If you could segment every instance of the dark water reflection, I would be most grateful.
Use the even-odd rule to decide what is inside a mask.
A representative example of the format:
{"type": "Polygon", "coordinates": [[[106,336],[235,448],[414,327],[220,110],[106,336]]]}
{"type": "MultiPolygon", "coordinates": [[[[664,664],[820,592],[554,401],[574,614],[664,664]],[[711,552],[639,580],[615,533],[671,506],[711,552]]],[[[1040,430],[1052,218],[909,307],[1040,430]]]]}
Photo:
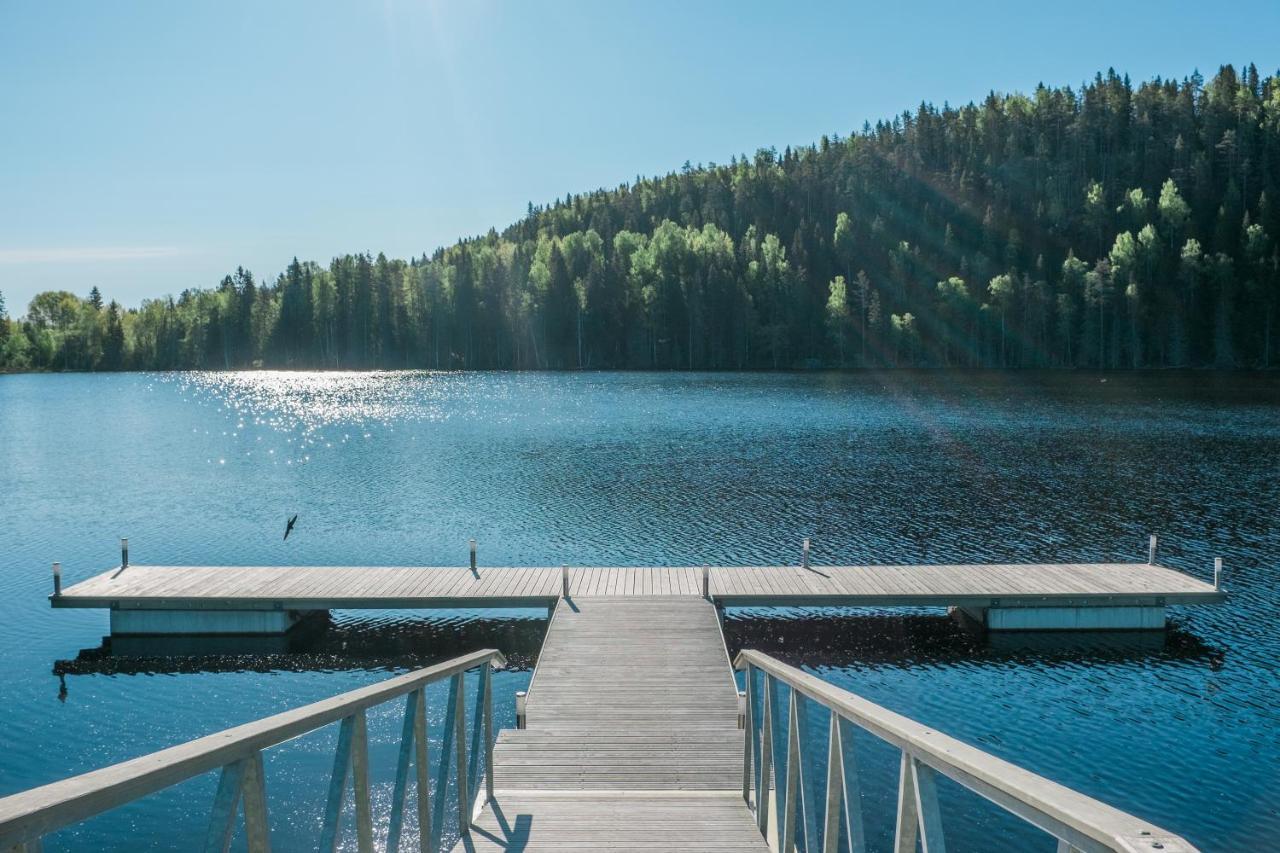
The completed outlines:
{"type": "MultiPolygon", "coordinates": [[[[231,649],[192,661],[152,647],[77,657],[108,633],[104,613],[48,609],[49,562],[60,559],[68,584],[111,566],[122,534],[140,563],[370,565],[463,564],[468,537],[479,539],[482,564],[770,564],[798,560],[799,540],[811,536],[816,563],[950,562],[1143,559],[1147,533],[1160,533],[1162,563],[1207,579],[1215,555],[1226,558],[1228,602],[1220,607],[1171,609],[1177,628],[1165,638],[1004,638],[984,645],[958,630],[940,613],[729,613],[729,642],[767,649],[878,703],[1184,834],[1206,850],[1253,849],[1280,834],[1280,591],[1280,377],[1203,374],[1120,375],[904,373],[884,375],[714,375],[220,374],[0,377],[0,691],[0,795],[80,772],[334,694],[474,646],[497,645],[523,665],[546,619],[534,611],[509,624],[497,614],[338,614],[308,648],[231,649]],[[288,543],[280,541],[285,516],[301,516],[288,543]]],[[[149,849],[185,850],[200,838],[214,780],[207,777],[57,835],[46,849],[149,849]]],[[[335,734],[327,730],[276,749],[268,756],[268,783],[277,849],[305,849],[314,843],[335,734]]],[[[941,792],[952,850],[1053,849],[952,785],[941,792]]],[[[376,816],[386,825],[399,707],[371,716],[376,816]]],[[[892,811],[893,757],[866,742],[865,796],[878,827],[892,811]]],[[[528,684],[527,668],[498,674],[497,723],[511,725],[513,693],[528,684]]]]}

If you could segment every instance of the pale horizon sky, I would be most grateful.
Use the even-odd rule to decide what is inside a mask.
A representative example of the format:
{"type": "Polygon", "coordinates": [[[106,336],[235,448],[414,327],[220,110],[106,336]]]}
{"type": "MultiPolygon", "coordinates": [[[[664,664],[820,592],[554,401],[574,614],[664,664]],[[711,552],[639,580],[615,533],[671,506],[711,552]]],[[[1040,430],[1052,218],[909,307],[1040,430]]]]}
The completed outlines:
{"type": "Polygon", "coordinates": [[[927,102],[961,104],[996,91],[1029,91],[1038,83],[1076,86],[1111,66],[1137,80],[1213,73],[1224,62],[1276,72],[1280,2],[1247,0],[1214,10],[1201,3],[1071,3],[1044,10],[1031,3],[775,3],[407,2],[49,2],[0,2],[0,288],[14,317],[40,289],[65,289],[84,296],[94,286],[126,305],[193,287],[211,287],[240,264],[270,280],[295,256],[325,263],[336,254],[365,251],[407,258],[517,220],[528,205],[679,168],[849,132],[927,102]]]}

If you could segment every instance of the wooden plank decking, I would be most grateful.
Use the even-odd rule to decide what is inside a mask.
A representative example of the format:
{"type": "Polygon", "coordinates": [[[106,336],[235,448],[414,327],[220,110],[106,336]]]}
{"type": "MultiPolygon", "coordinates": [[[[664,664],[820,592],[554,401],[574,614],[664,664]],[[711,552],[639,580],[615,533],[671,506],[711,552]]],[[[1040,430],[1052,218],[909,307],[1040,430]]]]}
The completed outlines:
{"type": "MultiPolygon", "coordinates": [[[[223,567],[132,565],[106,572],[71,586],[50,600],[54,607],[185,609],[324,609],[548,606],[562,593],[560,567],[482,567],[475,571],[454,567],[223,567]]],[[[723,605],[1014,606],[1050,602],[1089,605],[1214,603],[1223,599],[1213,585],[1159,565],[1124,563],[1083,564],[1065,563],[964,565],[711,567],[709,571],[709,596],[723,605]]],[[[576,567],[569,569],[571,596],[575,598],[702,596],[702,567],[576,567]]]]}
{"type": "Polygon", "coordinates": [[[526,729],[501,731],[494,753],[495,802],[487,805],[470,834],[454,850],[564,850],[764,851],[768,849],[741,795],[743,732],[737,728],[737,691],[713,605],[700,598],[688,596],[576,597],[561,601],[555,610],[528,694],[526,729]]]}

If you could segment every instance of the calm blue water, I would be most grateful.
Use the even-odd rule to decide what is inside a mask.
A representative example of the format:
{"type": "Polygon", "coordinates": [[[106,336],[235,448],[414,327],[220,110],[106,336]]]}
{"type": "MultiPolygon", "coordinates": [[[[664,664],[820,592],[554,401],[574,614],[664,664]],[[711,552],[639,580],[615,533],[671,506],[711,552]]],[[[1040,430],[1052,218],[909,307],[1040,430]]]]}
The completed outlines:
{"type": "MultiPolygon", "coordinates": [[[[796,561],[801,537],[813,537],[815,563],[1144,559],[1147,532],[1161,533],[1161,562],[1207,579],[1214,555],[1227,559],[1227,606],[1173,610],[1177,628],[1167,636],[976,642],[955,630],[939,611],[827,613],[730,611],[726,627],[731,646],[763,647],[873,700],[1189,836],[1206,850],[1237,850],[1280,836],[1280,591],[1280,380],[1205,374],[1132,377],[904,374],[884,376],[774,375],[218,374],[0,377],[0,679],[0,794],[11,793],[323,697],[481,645],[498,644],[527,665],[542,633],[542,614],[336,613],[329,632],[303,649],[190,659],[163,648],[101,650],[106,614],[48,608],[50,561],[61,560],[69,584],[117,563],[119,536],[130,536],[133,562],[239,564],[462,564],[470,537],[479,540],[481,564],[754,564],[796,561]],[[299,513],[295,534],[281,542],[284,518],[299,513]]],[[[209,776],[54,836],[47,849],[187,849],[199,843],[215,779],[209,776]]],[[[329,730],[268,752],[267,772],[277,849],[309,849],[314,844],[335,734],[329,730]]],[[[1052,850],[1051,844],[946,782],[940,792],[953,850],[1052,850]]],[[[866,742],[864,783],[873,834],[883,850],[892,817],[891,755],[866,742]]],[[[371,718],[376,814],[387,821],[399,707],[371,718]]],[[[528,682],[527,667],[498,675],[497,723],[511,725],[512,694],[528,682]]]]}

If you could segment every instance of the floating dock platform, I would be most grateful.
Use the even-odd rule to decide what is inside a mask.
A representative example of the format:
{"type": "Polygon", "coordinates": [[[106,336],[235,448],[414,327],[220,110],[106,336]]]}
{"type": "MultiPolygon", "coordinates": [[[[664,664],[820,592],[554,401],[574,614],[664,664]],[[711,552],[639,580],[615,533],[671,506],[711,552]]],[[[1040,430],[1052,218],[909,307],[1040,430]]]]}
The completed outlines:
{"type": "Polygon", "coordinates": [[[231,634],[282,634],[311,615],[334,609],[554,608],[560,599],[656,597],[710,601],[718,607],[948,607],[959,617],[992,630],[1162,630],[1167,606],[1218,603],[1225,597],[1219,586],[1153,563],[712,567],[273,567],[124,565],[58,591],[49,598],[53,607],[109,608],[113,635],[231,634]]]}

